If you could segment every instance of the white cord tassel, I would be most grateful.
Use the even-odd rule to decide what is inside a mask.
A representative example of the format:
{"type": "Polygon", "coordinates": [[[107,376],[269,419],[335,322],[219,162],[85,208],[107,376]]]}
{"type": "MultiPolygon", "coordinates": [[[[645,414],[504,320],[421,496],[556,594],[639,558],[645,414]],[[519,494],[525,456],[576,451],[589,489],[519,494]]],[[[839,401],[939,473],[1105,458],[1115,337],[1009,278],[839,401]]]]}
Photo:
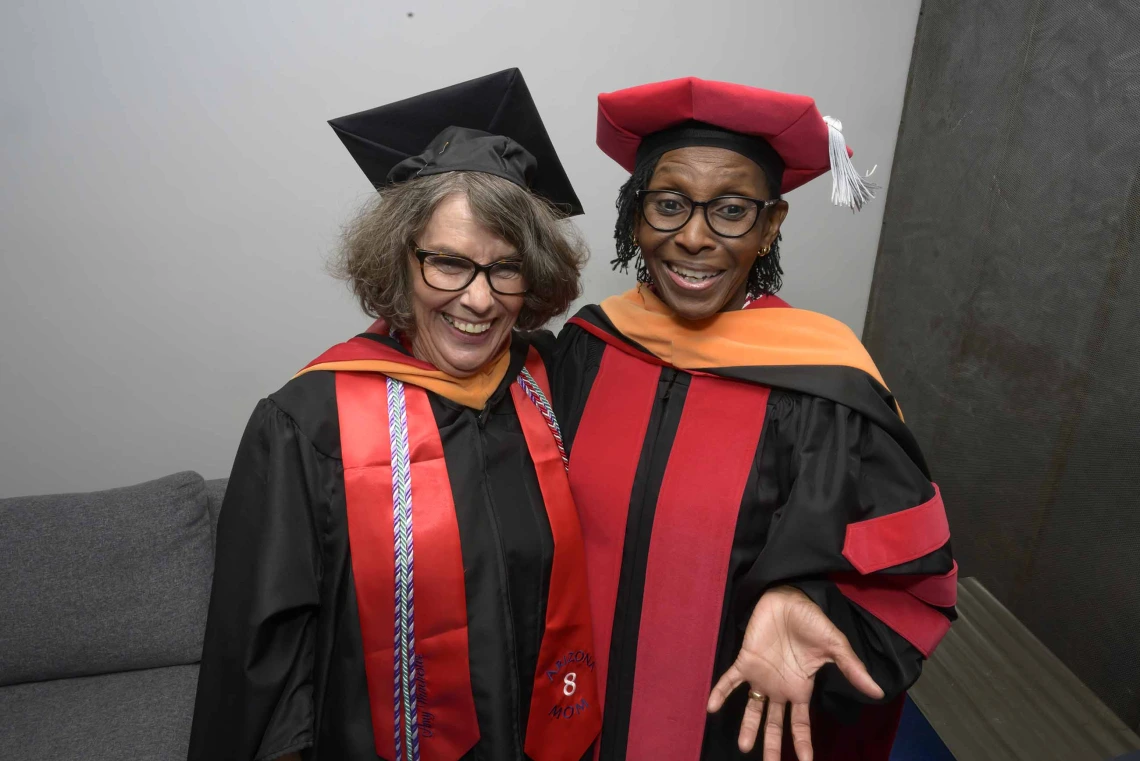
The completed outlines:
{"type": "Polygon", "coordinates": [[[845,140],[842,133],[842,123],[837,119],[825,115],[824,120],[828,124],[830,161],[833,181],[832,201],[835,205],[850,207],[853,212],[861,209],[865,203],[874,198],[874,191],[879,187],[867,181],[876,168],[877,164],[872,170],[861,176],[854,167],[848,154],[845,140]]]}

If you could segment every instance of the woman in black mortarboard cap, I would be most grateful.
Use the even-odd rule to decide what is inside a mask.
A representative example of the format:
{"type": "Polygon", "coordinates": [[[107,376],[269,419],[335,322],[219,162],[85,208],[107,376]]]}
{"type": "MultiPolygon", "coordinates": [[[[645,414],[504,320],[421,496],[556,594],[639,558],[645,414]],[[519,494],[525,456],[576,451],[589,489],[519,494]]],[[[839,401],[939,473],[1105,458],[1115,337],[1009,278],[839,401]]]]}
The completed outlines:
{"type": "Polygon", "coordinates": [[[605,761],[690,761],[755,757],[754,744],[764,745],[764,758],[887,761],[905,692],[954,617],[956,575],[945,512],[925,462],[873,362],[849,328],[825,316],[791,308],[774,295],[780,286],[779,229],[789,207],[781,195],[831,170],[835,202],[857,209],[870,198],[870,188],[852,167],[839,123],[821,116],[810,98],[688,77],[599,95],[598,146],[633,174],[619,194],[615,267],[636,264],[638,287],[578,312],[560,336],[554,391],[585,541],[603,713],[598,759],[605,761]]]}
{"type": "Polygon", "coordinates": [[[585,249],[560,220],[581,210],[519,71],[513,69],[330,122],[380,194],[347,230],[340,265],[365,311],[378,320],[368,331],[329,350],[256,407],[238,451],[219,521],[216,566],[189,753],[193,761],[278,758],[454,761],[477,758],[578,761],[600,728],[582,544],[543,361],[554,346],[550,333],[527,333],[566,309],[577,293],[585,249]]]}

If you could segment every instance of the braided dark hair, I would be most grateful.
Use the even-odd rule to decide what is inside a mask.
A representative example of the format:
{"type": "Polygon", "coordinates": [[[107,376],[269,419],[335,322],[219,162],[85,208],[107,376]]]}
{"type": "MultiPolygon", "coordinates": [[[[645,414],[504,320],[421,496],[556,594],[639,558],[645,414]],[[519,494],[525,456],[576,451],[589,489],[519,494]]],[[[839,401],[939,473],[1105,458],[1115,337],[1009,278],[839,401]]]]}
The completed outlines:
{"type": "MultiPolygon", "coordinates": [[[[634,242],[634,232],[640,213],[637,192],[646,188],[651,180],[658,162],[654,159],[639,164],[624,185],[620,188],[616,204],[618,214],[614,232],[616,255],[610,262],[612,269],[626,273],[632,261],[634,265],[637,281],[641,283],[650,283],[651,279],[639,248],[634,242]]],[[[749,272],[747,283],[747,293],[752,299],[764,294],[775,294],[782,286],[779,243],[782,239],[782,233],[778,233],[767,255],[758,258],[749,272]]],[[[765,172],[772,198],[780,199],[779,190],[765,172]]]]}

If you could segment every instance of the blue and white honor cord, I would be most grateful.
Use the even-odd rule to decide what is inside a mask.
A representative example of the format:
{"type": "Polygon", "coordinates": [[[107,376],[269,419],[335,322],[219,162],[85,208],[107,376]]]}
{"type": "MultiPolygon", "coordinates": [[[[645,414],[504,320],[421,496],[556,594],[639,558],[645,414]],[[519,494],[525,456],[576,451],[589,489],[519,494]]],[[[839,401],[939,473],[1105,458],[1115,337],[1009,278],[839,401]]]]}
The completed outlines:
{"type": "Polygon", "coordinates": [[[535,406],[543,417],[554,438],[565,469],[568,471],[568,460],[559,426],[552,407],[543,391],[526,368],[524,367],[518,377],[517,382],[528,398],[535,406]]]}
{"type": "Polygon", "coordinates": [[[389,377],[387,381],[387,399],[391,446],[393,482],[393,510],[395,585],[395,605],[394,712],[395,758],[404,761],[419,761],[420,755],[416,681],[415,677],[416,661],[413,570],[414,562],[411,478],[406,401],[402,382],[389,377]]]}

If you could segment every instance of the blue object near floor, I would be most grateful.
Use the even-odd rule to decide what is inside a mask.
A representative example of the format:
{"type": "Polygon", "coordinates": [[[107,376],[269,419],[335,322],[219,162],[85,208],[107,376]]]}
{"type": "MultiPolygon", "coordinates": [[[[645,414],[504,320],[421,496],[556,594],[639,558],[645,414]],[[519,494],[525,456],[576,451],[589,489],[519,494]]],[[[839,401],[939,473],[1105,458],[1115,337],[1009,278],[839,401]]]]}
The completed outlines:
{"type": "Polygon", "coordinates": [[[954,757],[946,747],[921,712],[908,696],[906,700],[899,727],[889,761],[954,761],[954,757]]]}

